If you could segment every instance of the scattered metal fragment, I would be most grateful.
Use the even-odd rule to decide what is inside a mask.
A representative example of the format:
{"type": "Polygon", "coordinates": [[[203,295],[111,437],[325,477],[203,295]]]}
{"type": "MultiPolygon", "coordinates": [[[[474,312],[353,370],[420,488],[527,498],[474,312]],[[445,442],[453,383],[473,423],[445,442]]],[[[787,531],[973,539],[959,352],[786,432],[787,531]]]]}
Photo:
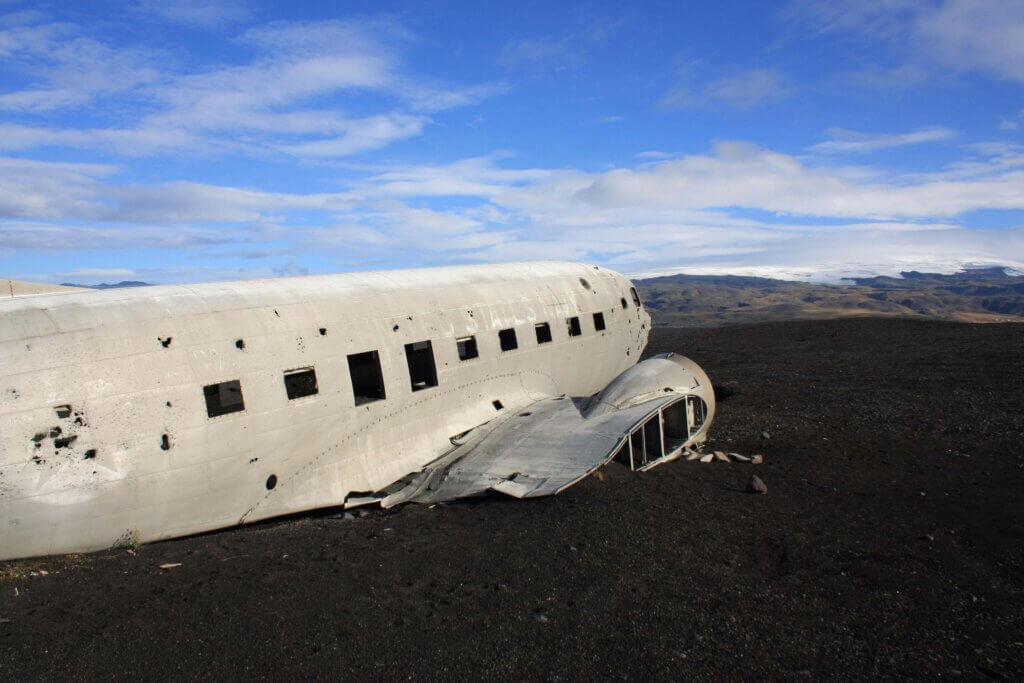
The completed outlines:
{"type": "Polygon", "coordinates": [[[763,456],[758,454],[754,454],[756,455],[751,456],[750,463],[757,465],[763,463],[763,456]]]}
{"type": "Polygon", "coordinates": [[[714,451],[713,456],[718,460],[726,463],[730,462],[728,455],[722,451],[714,451]]]}
{"type": "Polygon", "coordinates": [[[179,563],[165,563],[158,566],[162,570],[166,570],[182,566],[182,563],[178,562],[179,563]]]}
{"type": "Polygon", "coordinates": [[[747,488],[750,493],[763,494],[767,493],[767,487],[761,479],[755,475],[751,475],[747,488]]]}
{"type": "Polygon", "coordinates": [[[712,461],[714,457],[713,453],[709,453],[704,455],[700,458],[700,462],[704,463],[708,463],[712,461]]]}

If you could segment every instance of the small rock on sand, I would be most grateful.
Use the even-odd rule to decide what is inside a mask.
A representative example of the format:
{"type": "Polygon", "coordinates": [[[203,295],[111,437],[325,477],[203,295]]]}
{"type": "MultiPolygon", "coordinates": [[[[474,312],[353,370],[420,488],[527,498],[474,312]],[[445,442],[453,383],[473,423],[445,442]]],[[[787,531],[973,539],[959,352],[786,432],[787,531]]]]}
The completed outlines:
{"type": "Polygon", "coordinates": [[[750,459],[751,464],[755,464],[755,465],[764,463],[763,462],[763,456],[761,455],[753,455],[750,459]]]}
{"type": "Polygon", "coordinates": [[[747,486],[748,491],[752,493],[763,494],[767,493],[767,487],[761,479],[755,475],[751,475],[750,479],[747,486]]]}

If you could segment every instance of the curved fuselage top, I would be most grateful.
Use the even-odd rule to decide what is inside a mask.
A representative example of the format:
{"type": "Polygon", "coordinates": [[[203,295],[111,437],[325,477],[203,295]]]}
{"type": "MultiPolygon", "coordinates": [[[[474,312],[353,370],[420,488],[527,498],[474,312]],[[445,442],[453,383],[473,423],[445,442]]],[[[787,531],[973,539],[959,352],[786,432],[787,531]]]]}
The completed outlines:
{"type": "Polygon", "coordinates": [[[590,396],[638,359],[647,341],[649,317],[634,297],[629,280],[611,270],[580,263],[538,262],[438,268],[52,294],[0,300],[0,558],[104,548],[121,538],[142,541],[178,536],[307,509],[340,504],[353,492],[378,491],[451,449],[450,437],[549,395],[590,396]]]}

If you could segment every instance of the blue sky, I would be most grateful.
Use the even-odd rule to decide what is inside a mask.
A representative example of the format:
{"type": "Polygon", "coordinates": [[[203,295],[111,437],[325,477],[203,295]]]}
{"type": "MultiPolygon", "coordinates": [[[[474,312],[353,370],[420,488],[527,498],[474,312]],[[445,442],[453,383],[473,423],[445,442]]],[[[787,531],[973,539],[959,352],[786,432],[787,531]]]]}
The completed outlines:
{"type": "Polygon", "coordinates": [[[163,1],[56,3],[0,1],[0,276],[29,280],[181,282],[433,265],[541,259],[587,260],[635,275],[676,272],[752,274],[830,281],[845,275],[1001,264],[1024,270],[1024,4],[1018,0],[924,0],[658,3],[317,2],[163,1]]]}

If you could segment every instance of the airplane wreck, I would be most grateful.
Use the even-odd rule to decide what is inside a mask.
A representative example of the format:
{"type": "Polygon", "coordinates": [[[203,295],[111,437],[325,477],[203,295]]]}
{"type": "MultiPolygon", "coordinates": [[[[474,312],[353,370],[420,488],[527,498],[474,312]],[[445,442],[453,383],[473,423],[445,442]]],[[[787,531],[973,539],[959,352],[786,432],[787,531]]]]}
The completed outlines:
{"type": "Polygon", "coordinates": [[[556,494],[615,458],[635,470],[647,470],[704,441],[715,411],[712,385],[697,363],[672,353],[637,362],[647,342],[651,319],[627,277],[601,267],[576,263],[536,262],[118,289],[27,293],[0,299],[0,559],[86,551],[187,535],[322,507],[440,502],[495,492],[521,498],[556,494]]]}

